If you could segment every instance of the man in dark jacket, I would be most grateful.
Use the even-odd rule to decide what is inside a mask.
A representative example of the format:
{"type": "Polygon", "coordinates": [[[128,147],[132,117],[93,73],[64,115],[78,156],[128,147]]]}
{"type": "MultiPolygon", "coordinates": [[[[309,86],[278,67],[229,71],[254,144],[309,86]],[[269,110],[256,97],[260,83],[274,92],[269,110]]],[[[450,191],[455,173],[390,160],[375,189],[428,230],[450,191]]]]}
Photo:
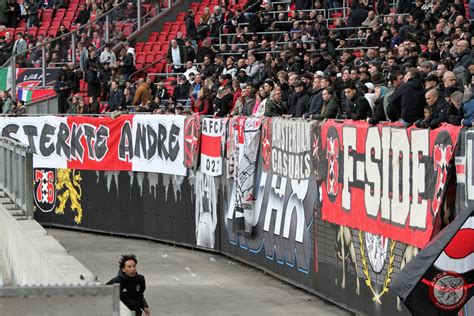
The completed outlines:
{"type": "Polygon", "coordinates": [[[89,20],[90,16],[90,12],[87,8],[86,4],[82,4],[81,7],[80,11],[79,11],[77,16],[75,20],[74,19],[74,23],[82,25],[87,24],[89,20]]]}
{"type": "Polygon", "coordinates": [[[313,115],[322,113],[321,112],[322,106],[323,105],[322,92],[323,90],[321,86],[321,82],[320,78],[314,78],[312,85],[312,90],[310,96],[308,110],[304,115],[303,118],[312,118],[313,115]]]}
{"type": "Polygon", "coordinates": [[[71,92],[71,88],[72,84],[67,79],[66,75],[63,73],[61,74],[60,74],[59,78],[56,83],[54,89],[58,96],[58,101],[60,112],[60,113],[64,113],[68,110],[68,106],[67,99],[70,96],[71,92]]]}
{"type": "Polygon", "coordinates": [[[302,117],[304,113],[308,110],[308,105],[310,97],[306,90],[304,82],[300,80],[297,80],[294,85],[295,89],[295,94],[293,103],[291,104],[292,106],[289,111],[289,115],[290,114],[294,117],[302,117]]]}
{"type": "Polygon", "coordinates": [[[465,40],[460,40],[457,44],[457,48],[456,46],[458,56],[459,56],[457,61],[455,65],[455,67],[459,67],[460,66],[466,68],[464,69],[468,69],[472,61],[472,53],[470,48],[469,47],[469,43],[465,40]]]}
{"type": "Polygon", "coordinates": [[[86,73],[85,80],[88,84],[87,89],[87,93],[89,97],[94,97],[92,98],[96,99],[100,96],[101,90],[101,84],[98,75],[98,70],[96,65],[94,64],[86,73]]]}
{"type": "MultiPolygon", "coordinates": [[[[373,113],[372,109],[368,101],[365,97],[363,92],[357,90],[356,86],[351,83],[345,89],[345,94],[346,98],[345,109],[346,115],[348,119],[359,120],[364,120],[371,117],[373,113]]],[[[361,86],[365,88],[365,85],[361,86]]]]}
{"type": "Polygon", "coordinates": [[[443,122],[447,122],[448,118],[448,108],[449,106],[445,99],[439,95],[439,91],[436,89],[430,89],[425,95],[427,105],[431,108],[431,115],[429,120],[425,120],[420,124],[416,124],[417,127],[423,127],[427,128],[428,127],[432,129],[436,128],[443,122]]]}
{"type": "Polygon", "coordinates": [[[108,103],[109,111],[113,112],[113,111],[121,109],[125,104],[125,97],[123,92],[119,87],[119,83],[116,81],[112,81],[111,85],[111,89],[109,101],[108,103]]]}
{"type": "Polygon", "coordinates": [[[188,100],[191,89],[191,85],[184,75],[180,74],[177,78],[177,84],[173,92],[173,98],[175,98],[178,100],[188,100]]]}
{"type": "Polygon", "coordinates": [[[418,70],[414,68],[410,68],[405,75],[404,78],[405,83],[400,86],[393,94],[389,105],[387,109],[387,116],[393,121],[400,120],[405,126],[409,126],[418,120],[424,118],[424,108],[426,104],[423,85],[418,70]]]}
{"type": "Polygon", "coordinates": [[[185,19],[186,31],[186,36],[190,39],[194,41],[196,41],[197,33],[196,27],[194,19],[194,11],[189,9],[188,14],[185,19]]]}
{"type": "Polygon", "coordinates": [[[151,314],[147,303],[144,297],[144,292],[146,288],[145,279],[143,275],[138,274],[136,268],[137,260],[134,254],[131,255],[123,255],[119,263],[119,271],[117,276],[109,281],[106,285],[119,284],[120,286],[120,299],[129,309],[135,312],[137,316],[141,316],[143,311],[144,315],[147,316],[151,314]]]}

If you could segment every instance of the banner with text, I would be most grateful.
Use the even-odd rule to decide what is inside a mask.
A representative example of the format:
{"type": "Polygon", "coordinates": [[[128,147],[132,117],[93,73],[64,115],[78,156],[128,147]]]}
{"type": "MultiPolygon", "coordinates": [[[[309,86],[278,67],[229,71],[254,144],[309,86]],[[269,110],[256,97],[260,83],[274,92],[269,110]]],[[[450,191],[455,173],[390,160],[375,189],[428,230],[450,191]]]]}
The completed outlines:
{"type": "Polygon", "coordinates": [[[34,155],[34,167],[82,169],[91,170],[119,170],[155,172],[179,175],[186,175],[186,169],[183,164],[184,156],[184,116],[152,115],[124,115],[115,119],[108,117],[56,117],[52,116],[38,117],[6,117],[0,118],[0,136],[9,137],[29,145],[34,155]]]}
{"type": "Polygon", "coordinates": [[[222,143],[221,145],[222,128],[223,124],[221,119],[204,118],[201,124],[201,163],[201,172],[211,176],[220,176],[222,173],[222,143]]]}
{"type": "MultiPolygon", "coordinates": [[[[271,154],[269,154],[271,161],[271,168],[273,173],[292,179],[310,179],[313,175],[313,166],[311,160],[311,122],[303,120],[291,120],[280,118],[274,118],[272,121],[271,144],[271,154]]],[[[268,158],[265,155],[263,159],[268,158]]],[[[264,139],[268,139],[268,135],[264,139]]]]}
{"type": "Polygon", "coordinates": [[[364,122],[349,121],[345,123],[338,123],[334,121],[329,121],[321,126],[322,151],[321,155],[322,185],[322,214],[323,220],[380,235],[418,247],[424,247],[437,227],[437,215],[441,208],[448,177],[449,163],[453,157],[460,127],[448,125],[432,130],[383,125],[371,126],[364,122]]]}

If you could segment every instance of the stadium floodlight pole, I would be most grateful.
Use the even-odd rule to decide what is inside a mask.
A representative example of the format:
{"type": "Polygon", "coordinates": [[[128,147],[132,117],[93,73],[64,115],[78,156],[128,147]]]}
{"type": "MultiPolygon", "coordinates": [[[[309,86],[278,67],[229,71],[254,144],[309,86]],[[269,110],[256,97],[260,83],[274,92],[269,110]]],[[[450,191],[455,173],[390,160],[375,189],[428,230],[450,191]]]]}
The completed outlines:
{"type": "Polygon", "coordinates": [[[16,67],[15,62],[16,64],[16,58],[14,54],[11,59],[11,92],[12,90],[11,96],[13,101],[16,101],[16,67]]]}
{"type": "Polygon", "coordinates": [[[137,0],[137,18],[138,16],[137,23],[137,29],[140,30],[141,30],[141,0],[137,0]]]}
{"type": "Polygon", "coordinates": [[[46,47],[44,44],[42,47],[42,85],[43,87],[46,86],[46,47]]]}
{"type": "Polygon", "coordinates": [[[76,64],[76,34],[77,33],[73,32],[71,38],[71,56],[72,54],[71,59],[72,63],[76,64]]]}
{"type": "Polygon", "coordinates": [[[105,21],[105,42],[108,43],[109,43],[109,14],[107,14],[105,18],[106,18],[105,21]]]}

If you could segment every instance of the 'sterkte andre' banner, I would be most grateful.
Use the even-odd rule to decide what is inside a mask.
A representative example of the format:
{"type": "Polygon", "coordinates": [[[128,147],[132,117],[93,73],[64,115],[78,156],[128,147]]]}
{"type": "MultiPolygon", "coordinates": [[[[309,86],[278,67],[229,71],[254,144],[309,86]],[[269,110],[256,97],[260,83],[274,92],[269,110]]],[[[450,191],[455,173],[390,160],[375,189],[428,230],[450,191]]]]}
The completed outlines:
{"type": "Polygon", "coordinates": [[[448,170],[451,159],[453,158],[460,127],[445,125],[434,130],[411,128],[406,129],[398,126],[371,126],[364,122],[349,121],[343,124],[329,121],[321,126],[322,212],[323,220],[388,237],[418,247],[424,247],[431,238],[433,231],[437,226],[438,213],[441,209],[448,178],[448,170]]]}
{"type": "Polygon", "coordinates": [[[51,116],[39,117],[0,118],[0,135],[14,139],[29,145],[34,155],[34,167],[61,168],[96,170],[119,170],[155,172],[179,175],[186,175],[186,169],[183,164],[184,156],[183,139],[185,116],[145,115],[124,115],[117,118],[103,117],[96,118],[79,116],[71,117],[55,117],[51,116]]]}

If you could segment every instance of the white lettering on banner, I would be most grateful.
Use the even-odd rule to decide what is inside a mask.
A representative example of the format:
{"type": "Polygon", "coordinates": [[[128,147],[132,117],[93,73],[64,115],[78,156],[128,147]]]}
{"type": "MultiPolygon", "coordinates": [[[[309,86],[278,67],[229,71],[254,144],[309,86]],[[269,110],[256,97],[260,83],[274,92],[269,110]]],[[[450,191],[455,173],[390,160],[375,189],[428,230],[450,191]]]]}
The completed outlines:
{"type": "Polygon", "coordinates": [[[466,134],[466,185],[466,189],[468,200],[474,200],[474,155],[473,144],[474,140],[472,138],[468,137],[472,133],[466,134]]]}
{"type": "Polygon", "coordinates": [[[304,121],[295,121],[277,118],[273,120],[272,137],[272,147],[271,164],[273,172],[279,175],[293,179],[307,179],[311,177],[312,173],[311,148],[311,123],[304,121]]]}
{"type": "Polygon", "coordinates": [[[365,185],[365,197],[367,214],[374,217],[377,215],[380,207],[380,195],[381,189],[380,172],[378,164],[372,160],[381,160],[381,147],[378,127],[370,127],[367,133],[367,137],[365,153],[365,159],[367,166],[366,171],[367,183],[365,185]]]}
{"type": "MultiPolygon", "coordinates": [[[[426,192],[426,174],[425,163],[419,158],[429,155],[429,130],[412,130],[411,135],[411,148],[406,129],[383,126],[381,136],[377,127],[372,127],[367,130],[365,142],[365,158],[362,166],[365,170],[365,177],[363,181],[365,210],[368,216],[375,217],[381,216],[383,220],[391,222],[397,225],[404,226],[408,223],[410,227],[422,229],[427,228],[426,219],[428,208],[428,201],[423,197],[426,192]],[[379,165],[381,164],[383,183],[380,174],[379,165]]],[[[352,194],[351,188],[358,179],[354,179],[354,170],[360,161],[354,158],[357,144],[357,129],[350,126],[344,126],[342,131],[344,150],[344,168],[342,198],[343,209],[350,210],[352,194]]]]}
{"type": "Polygon", "coordinates": [[[350,190],[349,183],[353,181],[354,177],[354,160],[350,153],[356,151],[356,141],[357,143],[356,134],[357,132],[355,127],[344,127],[343,130],[344,161],[344,176],[343,180],[342,201],[342,207],[347,210],[351,210],[351,195],[350,190]]]}

